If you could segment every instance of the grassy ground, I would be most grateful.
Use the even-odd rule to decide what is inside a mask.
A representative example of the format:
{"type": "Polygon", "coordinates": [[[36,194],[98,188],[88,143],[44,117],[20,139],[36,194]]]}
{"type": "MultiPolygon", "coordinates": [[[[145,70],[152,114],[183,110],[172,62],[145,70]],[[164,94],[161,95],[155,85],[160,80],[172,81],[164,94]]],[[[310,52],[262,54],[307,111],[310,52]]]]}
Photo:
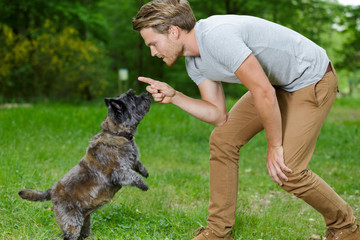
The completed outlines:
{"type": "MultiPolygon", "coordinates": [[[[136,188],[125,187],[116,195],[112,202],[92,214],[93,229],[93,239],[191,239],[191,232],[202,225],[206,225],[209,175],[208,170],[208,137],[213,127],[193,118],[171,105],[154,104],[149,113],[139,127],[136,140],[141,152],[141,159],[151,175],[146,181],[150,188],[146,193],[136,188]]],[[[79,105],[53,104],[39,105],[6,109],[0,109],[0,239],[58,239],[62,235],[53,215],[51,202],[32,203],[20,199],[16,192],[23,187],[44,190],[50,187],[83,157],[90,138],[100,130],[100,124],[106,114],[106,107],[100,103],[79,105]]],[[[263,239],[270,240],[309,239],[313,234],[324,235],[325,227],[321,216],[304,203],[277,187],[268,176],[265,163],[266,145],[264,133],[257,135],[241,152],[239,163],[239,186],[237,220],[234,239],[263,239]]],[[[319,138],[316,152],[309,167],[324,178],[353,208],[357,217],[360,217],[360,166],[359,162],[360,150],[360,100],[337,100],[319,138]]]]}

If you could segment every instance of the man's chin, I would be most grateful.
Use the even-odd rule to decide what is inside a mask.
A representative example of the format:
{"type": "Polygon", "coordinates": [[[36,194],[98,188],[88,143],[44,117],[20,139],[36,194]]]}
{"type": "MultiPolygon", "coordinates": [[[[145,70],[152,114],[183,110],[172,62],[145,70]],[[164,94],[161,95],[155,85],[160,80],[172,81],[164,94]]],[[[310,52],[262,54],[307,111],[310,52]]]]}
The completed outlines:
{"type": "Polygon", "coordinates": [[[178,59],[178,58],[172,61],[168,61],[164,60],[165,64],[170,67],[174,65],[178,59]]]}
{"type": "Polygon", "coordinates": [[[175,62],[170,62],[172,63],[165,62],[167,66],[171,67],[172,66],[173,66],[175,62]]]}

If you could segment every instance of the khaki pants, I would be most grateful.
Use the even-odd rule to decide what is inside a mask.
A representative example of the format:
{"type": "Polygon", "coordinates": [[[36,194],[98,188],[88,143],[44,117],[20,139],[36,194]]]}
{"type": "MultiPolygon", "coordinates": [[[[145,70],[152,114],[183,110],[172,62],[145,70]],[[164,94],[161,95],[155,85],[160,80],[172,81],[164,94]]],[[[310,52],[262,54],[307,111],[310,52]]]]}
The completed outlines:
{"type": "MultiPolygon", "coordinates": [[[[307,168],[315,147],[318,135],[332,105],[335,99],[338,85],[337,77],[334,70],[325,74],[322,80],[314,84],[294,92],[290,93],[280,89],[276,89],[277,96],[282,118],[284,158],[286,166],[293,170],[292,174],[285,173],[289,177],[289,182],[284,182],[283,189],[303,200],[323,215],[327,226],[331,228],[342,228],[354,226],[356,220],[350,207],[339,195],[318,176],[307,168]]],[[[263,129],[261,122],[254,104],[252,95],[249,91],[236,103],[229,113],[228,120],[223,126],[216,127],[212,133],[210,139],[210,196],[208,225],[218,236],[222,236],[229,232],[235,223],[235,216],[238,186],[238,168],[239,150],[255,135],[263,129]]]]}

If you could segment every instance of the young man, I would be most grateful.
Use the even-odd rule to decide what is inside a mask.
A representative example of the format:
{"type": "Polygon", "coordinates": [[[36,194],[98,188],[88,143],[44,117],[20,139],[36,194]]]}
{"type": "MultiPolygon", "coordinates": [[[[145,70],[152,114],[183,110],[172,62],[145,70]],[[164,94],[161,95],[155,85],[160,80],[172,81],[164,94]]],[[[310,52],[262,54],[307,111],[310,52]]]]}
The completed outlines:
{"type": "Polygon", "coordinates": [[[173,65],[179,57],[185,56],[187,72],[200,89],[201,100],[191,98],[175,90],[166,83],[139,76],[139,80],[149,84],[147,90],[157,102],[174,104],[195,117],[216,126],[210,137],[210,194],[208,226],[198,230],[196,239],[232,239],[232,227],[234,226],[238,186],[238,152],[251,138],[264,128],[268,145],[266,161],[270,177],[285,190],[302,199],[323,215],[328,228],[327,239],[342,239],[351,240],[360,239],[360,234],[351,207],[343,200],[318,176],[307,168],[315,147],[317,137],[336,96],[337,88],[337,77],[334,69],[324,50],[303,36],[287,28],[259,18],[233,15],[213,16],[197,22],[187,0],[155,0],[144,5],[133,20],[133,28],[141,34],[152,55],[161,58],[169,66],[173,65]],[[221,82],[243,83],[249,90],[234,106],[228,114],[221,82]]]}

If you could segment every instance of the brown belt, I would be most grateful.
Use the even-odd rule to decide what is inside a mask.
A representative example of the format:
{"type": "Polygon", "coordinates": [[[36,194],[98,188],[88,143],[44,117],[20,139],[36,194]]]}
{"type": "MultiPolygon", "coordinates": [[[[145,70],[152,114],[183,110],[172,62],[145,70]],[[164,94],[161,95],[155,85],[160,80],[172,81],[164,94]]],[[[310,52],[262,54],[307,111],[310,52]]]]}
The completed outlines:
{"type": "Polygon", "coordinates": [[[330,61],[329,64],[327,68],[326,73],[330,72],[331,70],[332,72],[332,68],[331,63],[330,61]]]}

